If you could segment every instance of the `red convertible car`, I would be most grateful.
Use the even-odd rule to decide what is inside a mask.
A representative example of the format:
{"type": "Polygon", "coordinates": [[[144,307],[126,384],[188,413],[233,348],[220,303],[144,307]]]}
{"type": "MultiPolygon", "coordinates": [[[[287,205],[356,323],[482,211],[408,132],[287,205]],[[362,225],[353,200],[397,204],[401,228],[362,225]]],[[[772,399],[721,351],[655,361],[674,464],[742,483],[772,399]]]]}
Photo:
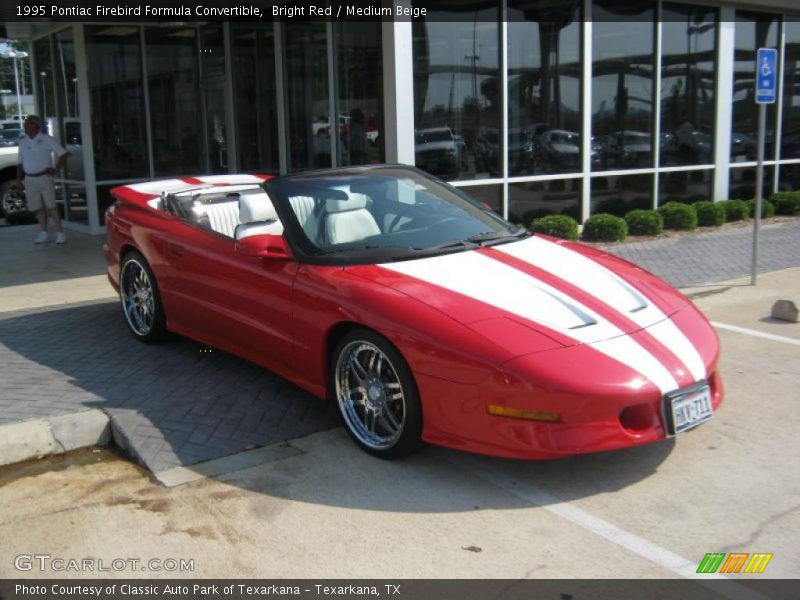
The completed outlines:
{"type": "Polygon", "coordinates": [[[112,192],[117,201],[106,212],[108,277],[121,298],[123,314],[133,335],[144,342],[159,340],[168,330],[249,359],[279,374],[313,394],[336,400],[349,434],[364,450],[380,457],[403,456],[424,442],[492,455],[539,459],[615,449],[663,440],[709,420],[722,402],[723,388],[717,369],[719,345],[714,329],[685,296],[643,269],[597,249],[520,230],[460,191],[411,167],[385,165],[318,171],[275,178],[246,175],[174,179],[117,187],[112,192]]]}

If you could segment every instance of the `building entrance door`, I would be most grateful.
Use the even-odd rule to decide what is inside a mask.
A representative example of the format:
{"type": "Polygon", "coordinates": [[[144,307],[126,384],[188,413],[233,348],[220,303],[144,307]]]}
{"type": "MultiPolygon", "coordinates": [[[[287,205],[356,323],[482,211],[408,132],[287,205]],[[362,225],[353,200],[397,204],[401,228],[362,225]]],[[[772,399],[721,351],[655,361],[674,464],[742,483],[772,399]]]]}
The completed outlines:
{"type": "Polygon", "coordinates": [[[226,106],[225,82],[226,78],[226,51],[222,26],[218,25],[209,25],[200,28],[200,63],[203,121],[205,155],[205,169],[207,173],[220,174],[229,172],[229,142],[230,132],[228,128],[227,117],[231,112],[231,107],[226,106]]]}
{"type": "Polygon", "coordinates": [[[226,130],[225,94],[222,82],[204,86],[204,123],[207,169],[207,173],[220,174],[229,172],[228,148],[226,130]]]}

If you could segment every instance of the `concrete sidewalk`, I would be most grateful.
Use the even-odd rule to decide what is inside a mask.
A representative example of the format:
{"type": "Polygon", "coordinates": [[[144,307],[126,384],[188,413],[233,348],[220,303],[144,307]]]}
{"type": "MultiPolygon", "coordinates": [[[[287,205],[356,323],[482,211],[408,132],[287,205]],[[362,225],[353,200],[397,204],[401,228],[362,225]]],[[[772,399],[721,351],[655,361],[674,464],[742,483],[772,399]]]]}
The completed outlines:
{"type": "MultiPolygon", "coordinates": [[[[0,449],[0,464],[8,464],[29,458],[107,442],[111,437],[157,476],[187,466],[328,429],[339,421],[335,406],[312,397],[286,381],[246,361],[179,337],[159,347],[137,343],[127,331],[115,296],[104,275],[103,238],[70,232],[66,246],[34,246],[35,226],[0,228],[0,254],[6,261],[0,276],[0,449]]],[[[733,229],[677,238],[633,242],[608,248],[682,287],[749,274],[750,229],[733,229]]],[[[800,219],[764,226],[761,270],[768,271],[800,265],[800,219]]],[[[779,292],[782,274],[766,282],[779,292]]]]}

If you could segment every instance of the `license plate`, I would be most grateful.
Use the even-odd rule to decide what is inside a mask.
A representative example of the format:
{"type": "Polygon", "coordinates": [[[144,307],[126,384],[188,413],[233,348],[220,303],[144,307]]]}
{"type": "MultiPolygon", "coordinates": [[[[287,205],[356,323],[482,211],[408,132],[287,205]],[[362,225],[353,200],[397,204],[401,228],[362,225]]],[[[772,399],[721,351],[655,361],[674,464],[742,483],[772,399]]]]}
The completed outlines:
{"type": "Polygon", "coordinates": [[[701,386],[684,392],[678,392],[668,397],[667,413],[671,420],[669,430],[672,435],[688,430],[712,418],[713,413],[710,388],[706,383],[701,386]]]}

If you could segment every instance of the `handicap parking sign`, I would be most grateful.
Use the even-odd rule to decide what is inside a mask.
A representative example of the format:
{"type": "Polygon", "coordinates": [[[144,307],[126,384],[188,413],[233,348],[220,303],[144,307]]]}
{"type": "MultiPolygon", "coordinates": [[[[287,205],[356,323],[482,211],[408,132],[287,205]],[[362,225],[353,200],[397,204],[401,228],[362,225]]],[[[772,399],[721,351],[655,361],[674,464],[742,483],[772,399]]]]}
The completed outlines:
{"type": "Polygon", "coordinates": [[[769,48],[759,48],[757,52],[756,71],[756,103],[761,104],[770,104],[775,102],[777,86],[777,50],[769,48]]]}

